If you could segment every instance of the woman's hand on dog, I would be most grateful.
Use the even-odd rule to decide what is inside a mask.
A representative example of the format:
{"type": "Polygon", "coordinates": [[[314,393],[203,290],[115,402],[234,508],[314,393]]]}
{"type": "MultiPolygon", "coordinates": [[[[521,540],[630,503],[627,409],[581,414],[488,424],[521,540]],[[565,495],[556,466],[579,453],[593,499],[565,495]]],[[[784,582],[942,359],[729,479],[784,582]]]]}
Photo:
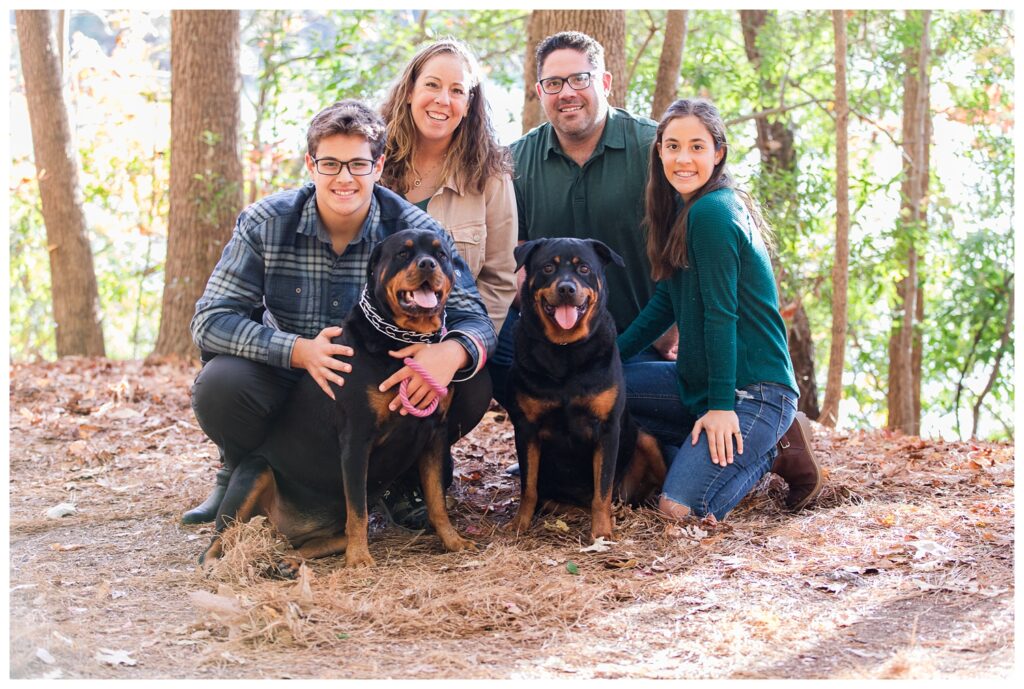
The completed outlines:
{"type": "MultiPolygon", "coordinates": [[[[389,351],[390,356],[400,359],[411,357],[426,370],[441,387],[447,387],[457,371],[470,363],[470,358],[464,348],[457,341],[447,341],[430,345],[424,344],[414,344],[396,351],[389,351]]],[[[379,389],[383,392],[400,384],[402,380],[409,379],[407,386],[407,395],[410,403],[420,409],[425,409],[438,395],[429,384],[409,366],[403,366],[380,385],[379,389]]],[[[396,395],[389,405],[390,411],[398,411],[403,415],[409,414],[402,406],[400,398],[396,395]]]]}
{"type": "Polygon", "coordinates": [[[319,387],[334,401],[335,396],[328,383],[332,382],[339,386],[344,385],[344,379],[337,372],[350,373],[352,369],[350,364],[334,357],[338,356],[352,356],[354,353],[351,347],[332,343],[332,338],[340,336],[343,328],[336,326],[323,329],[314,339],[299,338],[293,346],[291,364],[293,368],[301,368],[306,369],[319,387]]]}
{"type": "Polygon", "coordinates": [[[696,422],[691,433],[692,445],[697,445],[701,430],[707,432],[711,461],[715,464],[725,467],[733,462],[733,437],[736,441],[736,454],[743,454],[743,440],[737,415],[734,411],[726,410],[710,410],[696,422]]]}

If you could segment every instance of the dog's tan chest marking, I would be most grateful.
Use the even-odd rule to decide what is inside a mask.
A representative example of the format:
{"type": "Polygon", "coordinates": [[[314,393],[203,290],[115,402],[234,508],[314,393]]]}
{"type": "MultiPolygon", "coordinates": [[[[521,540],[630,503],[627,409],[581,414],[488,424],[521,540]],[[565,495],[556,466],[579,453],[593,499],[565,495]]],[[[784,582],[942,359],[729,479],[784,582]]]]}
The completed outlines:
{"type": "Polygon", "coordinates": [[[535,423],[546,413],[561,406],[560,401],[535,398],[521,394],[517,394],[517,401],[521,410],[530,423],[535,423]]]}

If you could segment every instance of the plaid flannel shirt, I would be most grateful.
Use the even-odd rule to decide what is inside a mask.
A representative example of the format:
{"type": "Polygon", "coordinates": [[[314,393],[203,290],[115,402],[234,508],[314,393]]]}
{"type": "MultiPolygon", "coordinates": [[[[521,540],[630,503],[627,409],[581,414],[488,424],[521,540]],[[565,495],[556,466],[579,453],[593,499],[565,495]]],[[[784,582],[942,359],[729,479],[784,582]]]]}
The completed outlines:
{"type": "Polygon", "coordinates": [[[368,259],[374,247],[387,236],[404,229],[428,229],[437,232],[452,257],[456,278],[446,306],[447,334],[444,339],[455,339],[467,350],[472,362],[455,375],[454,381],[466,380],[478,372],[496,345],[496,335],[466,263],[458,253],[449,235],[429,215],[378,184],[374,187],[369,213],[359,233],[340,257],[334,253],[329,235],[318,218],[314,184],[308,183],[299,189],[276,193],[244,209],[196,307],[190,328],[194,343],[202,350],[233,355],[279,367],[290,368],[292,350],[298,337],[314,338],[323,328],[340,324],[357,301],[366,279],[368,259]],[[262,324],[249,319],[258,306],[266,306],[262,324]]]}

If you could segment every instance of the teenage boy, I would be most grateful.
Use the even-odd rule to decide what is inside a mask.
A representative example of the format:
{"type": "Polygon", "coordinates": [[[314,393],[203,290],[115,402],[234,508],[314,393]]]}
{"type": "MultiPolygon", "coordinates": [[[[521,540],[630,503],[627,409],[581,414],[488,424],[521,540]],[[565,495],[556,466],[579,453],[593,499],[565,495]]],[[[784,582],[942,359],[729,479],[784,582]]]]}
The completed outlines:
{"type": "MultiPolygon", "coordinates": [[[[296,382],[307,372],[330,397],[330,381],[342,386],[351,366],[344,358],[353,354],[351,348],[330,342],[342,332],[339,324],[359,298],[371,251],[382,239],[402,229],[421,228],[435,230],[452,257],[457,279],[446,304],[447,336],[431,347],[412,345],[400,355],[410,355],[444,386],[455,382],[449,417],[449,442],[453,442],[473,428],[486,411],[492,391],[489,376],[481,370],[497,339],[468,268],[446,233],[429,215],[378,184],[384,164],[385,124],[376,112],[356,100],[343,100],[320,111],[308,126],[305,164],[312,181],[299,188],[272,195],[244,209],[196,307],[190,331],[205,360],[192,389],[192,407],[201,428],[219,448],[222,463],[213,492],[201,505],[183,514],[184,524],[213,521],[234,468],[246,454],[259,446],[296,382]]],[[[406,367],[382,383],[389,390],[409,376],[408,396],[422,408],[431,402],[435,394],[417,373],[406,367]]],[[[396,395],[389,408],[396,413],[405,413],[396,395]]]]}

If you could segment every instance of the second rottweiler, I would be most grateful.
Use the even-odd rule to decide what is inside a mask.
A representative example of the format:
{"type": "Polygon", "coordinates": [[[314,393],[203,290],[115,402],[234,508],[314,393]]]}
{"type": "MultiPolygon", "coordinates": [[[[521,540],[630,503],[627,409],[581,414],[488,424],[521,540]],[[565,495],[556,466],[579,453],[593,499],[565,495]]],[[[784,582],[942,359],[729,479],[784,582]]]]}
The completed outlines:
{"type": "MultiPolygon", "coordinates": [[[[354,307],[337,342],[353,347],[352,370],[341,387],[331,384],[337,401],[332,402],[307,374],[298,382],[267,440],[235,469],[216,518],[216,535],[200,561],[221,556],[221,533],[231,521],[245,521],[262,514],[295,547],[300,558],[315,558],[345,551],[347,567],[374,564],[367,547],[367,507],[398,477],[417,463],[430,521],[449,552],[475,547],[453,529],[446,511],[442,483],[442,460],[446,442],[446,416],[452,396],[442,398],[436,412],[425,418],[398,415],[387,408],[395,392],[379,392],[378,385],[404,365],[387,353],[399,344],[388,333],[402,331],[440,338],[446,300],[453,284],[453,265],[436,233],[423,230],[404,230],[389,237],[375,247],[368,262],[366,287],[359,305],[354,307]]],[[[286,574],[299,563],[292,556],[282,566],[286,574]]]]}
{"type": "Polygon", "coordinates": [[[522,495],[518,512],[506,528],[519,532],[527,530],[539,503],[591,506],[591,537],[612,538],[612,496],[635,505],[646,501],[663,485],[666,468],[655,438],[638,429],[625,407],[626,393],[613,319],[606,308],[604,269],[609,263],[624,267],[622,258],[599,240],[564,239],[534,239],[515,248],[517,268],[526,267],[526,278],[520,292],[521,315],[516,333],[515,355],[510,375],[513,398],[509,412],[514,426],[522,495]]]}

